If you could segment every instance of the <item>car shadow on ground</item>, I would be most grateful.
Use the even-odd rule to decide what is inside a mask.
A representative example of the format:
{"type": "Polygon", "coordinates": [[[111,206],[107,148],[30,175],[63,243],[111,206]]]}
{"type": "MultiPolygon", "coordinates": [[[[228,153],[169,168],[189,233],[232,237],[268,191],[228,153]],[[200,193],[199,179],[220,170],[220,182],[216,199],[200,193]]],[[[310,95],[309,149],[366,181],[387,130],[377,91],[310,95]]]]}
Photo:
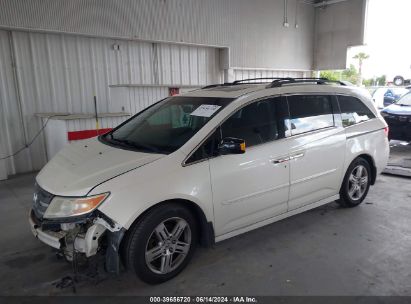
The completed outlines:
{"type": "MultiPolygon", "coordinates": [[[[150,286],[139,280],[132,271],[128,271],[123,267],[118,275],[107,273],[104,269],[104,256],[99,256],[84,264],[75,264],[68,262],[55,251],[42,247],[30,252],[22,252],[7,260],[2,263],[12,268],[23,270],[28,267],[32,267],[36,264],[42,265],[46,263],[49,265],[48,269],[56,267],[61,271],[58,279],[39,283],[41,285],[28,291],[42,294],[53,295],[88,294],[97,294],[100,289],[106,290],[105,286],[110,286],[111,291],[114,285],[120,294],[127,293],[131,289],[135,291],[150,288],[150,286]]],[[[197,248],[196,253],[186,270],[173,280],[153,288],[166,285],[178,285],[171,288],[178,291],[180,286],[188,286],[190,272],[199,270],[204,271],[213,266],[230,263],[237,259],[241,260],[248,255],[253,255],[253,251],[258,247],[275,254],[277,250],[275,246],[267,246],[267,238],[281,240],[286,240],[295,234],[306,235],[316,221],[306,221],[305,217],[326,216],[342,208],[335,202],[332,203],[313,209],[304,213],[266,226],[240,235],[218,243],[210,248],[197,248]],[[293,221],[293,230],[288,228],[293,221]]],[[[215,283],[215,287],[224,289],[226,282],[222,280],[215,283]]],[[[273,262],[267,262],[266,268],[273,268],[273,262]]]]}

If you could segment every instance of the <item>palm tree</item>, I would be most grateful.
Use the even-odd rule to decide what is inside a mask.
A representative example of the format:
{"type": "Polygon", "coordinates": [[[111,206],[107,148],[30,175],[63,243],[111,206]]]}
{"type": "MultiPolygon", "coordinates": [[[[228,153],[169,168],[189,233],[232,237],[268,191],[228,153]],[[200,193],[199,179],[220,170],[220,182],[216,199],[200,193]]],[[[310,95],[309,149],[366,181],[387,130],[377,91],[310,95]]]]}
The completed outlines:
{"type": "Polygon", "coordinates": [[[360,86],[362,83],[362,69],[363,61],[369,58],[369,55],[366,54],[362,52],[359,53],[353,57],[353,59],[357,59],[359,64],[359,75],[357,83],[360,86]]]}

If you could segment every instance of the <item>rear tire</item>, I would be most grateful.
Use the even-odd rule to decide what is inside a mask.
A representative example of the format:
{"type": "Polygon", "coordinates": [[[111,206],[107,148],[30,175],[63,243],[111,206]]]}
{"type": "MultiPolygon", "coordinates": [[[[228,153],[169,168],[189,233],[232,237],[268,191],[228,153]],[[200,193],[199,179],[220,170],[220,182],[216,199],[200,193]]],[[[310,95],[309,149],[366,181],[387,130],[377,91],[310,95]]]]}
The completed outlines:
{"type": "Polygon", "coordinates": [[[400,86],[404,85],[404,78],[401,76],[396,76],[395,78],[394,76],[393,82],[396,86],[400,86]]]}
{"type": "Polygon", "coordinates": [[[127,269],[133,269],[141,280],[149,284],[158,284],[167,281],[174,277],[184,269],[189,262],[195,250],[196,245],[198,241],[198,229],[196,223],[195,218],[189,210],[178,204],[174,203],[170,203],[162,205],[151,210],[132,226],[124,244],[124,260],[127,269]]]}
{"type": "Polygon", "coordinates": [[[363,158],[359,157],[352,162],[347,170],[340,191],[340,198],[337,202],[343,207],[353,207],[357,206],[362,203],[368,193],[371,182],[372,176],[371,168],[369,163],[363,158]]]}

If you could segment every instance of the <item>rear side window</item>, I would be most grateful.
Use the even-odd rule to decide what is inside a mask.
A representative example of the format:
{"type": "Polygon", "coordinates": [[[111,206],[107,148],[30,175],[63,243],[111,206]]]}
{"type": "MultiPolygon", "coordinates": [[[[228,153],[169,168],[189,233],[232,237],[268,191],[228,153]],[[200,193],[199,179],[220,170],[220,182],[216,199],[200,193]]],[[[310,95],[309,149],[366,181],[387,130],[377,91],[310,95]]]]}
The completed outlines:
{"type": "Polygon", "coordinates": [[[354,97],[348,96],[338,95],[338,99],[342,117],[343,127],[347,127],[376,117],[369,108],[360,100],[354,97]]]}
{"type": "Polygon", "coordinates": [[[289,105],[291,128],[291,134],[295,135],[334,126],[334,120],[331,96],[321,95],[294,95],[287,97],[289,105]]]}

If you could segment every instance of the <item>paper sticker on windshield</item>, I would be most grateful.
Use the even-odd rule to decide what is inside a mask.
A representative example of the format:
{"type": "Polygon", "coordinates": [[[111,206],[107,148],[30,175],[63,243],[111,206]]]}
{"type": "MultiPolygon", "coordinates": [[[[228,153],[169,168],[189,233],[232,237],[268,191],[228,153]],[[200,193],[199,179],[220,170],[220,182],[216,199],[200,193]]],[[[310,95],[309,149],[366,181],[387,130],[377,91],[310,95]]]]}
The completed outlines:
{"type": "Polygon", "coordinates": [[[189,115],[207,117],[211,117],[221,106],[216,105],[212,105],[202,104],[194,111],[189,115]]]}

